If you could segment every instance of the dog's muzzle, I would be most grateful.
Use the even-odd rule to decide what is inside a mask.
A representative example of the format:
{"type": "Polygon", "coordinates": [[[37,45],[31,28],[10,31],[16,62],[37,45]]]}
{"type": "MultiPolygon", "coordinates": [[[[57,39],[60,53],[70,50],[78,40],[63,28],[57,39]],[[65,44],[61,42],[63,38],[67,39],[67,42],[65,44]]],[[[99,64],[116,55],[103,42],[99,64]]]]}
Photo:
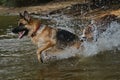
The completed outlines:
{"type": "Polygon", "coordinates": [[[87,40],[87,38],[86,37],[82,37],[81,36],[80,41],[82,41],[82,42],[87,40]]]}
{"type": "Polygon", "coordinates": [[[13,33],[18,34],[19,39],[20,39],[24,36],[28,35],[29,30],[26,28],[22,26],[21,26],[14,28],[12,31],[13,33]]]}

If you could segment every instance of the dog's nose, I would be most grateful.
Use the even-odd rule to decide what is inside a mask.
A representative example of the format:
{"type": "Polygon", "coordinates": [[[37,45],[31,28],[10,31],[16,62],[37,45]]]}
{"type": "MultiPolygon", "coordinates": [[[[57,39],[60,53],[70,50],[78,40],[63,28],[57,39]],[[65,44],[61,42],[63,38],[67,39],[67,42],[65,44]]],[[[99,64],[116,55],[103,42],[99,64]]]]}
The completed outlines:
{"type": "Polygon", "coordinates": [[[17,28],[13,28],[12,31],[14,33],[18,33],[17,30],[17,28]]]}
{"type": "Polygon", "coordinates": [[[81,37],[84,39],[86,39],[86,37],[81,37]]]}
{"type": "Polygon", "coordinates": [[[81,40],[82,41],[86,41],[86,37],[81,37],[80,41],[81,40]]]}

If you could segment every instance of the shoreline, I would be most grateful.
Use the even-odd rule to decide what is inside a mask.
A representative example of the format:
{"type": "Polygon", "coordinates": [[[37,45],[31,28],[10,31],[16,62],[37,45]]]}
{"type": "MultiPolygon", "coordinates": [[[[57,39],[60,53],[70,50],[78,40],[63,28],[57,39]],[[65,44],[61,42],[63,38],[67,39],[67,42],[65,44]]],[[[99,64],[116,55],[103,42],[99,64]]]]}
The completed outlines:
{"type": "Polygon", "coordinates": [[[40,14],[44,14],[49,12],[52,11],[60,9],[65,8],[72,5],[77,4],[82,2],[79,1],[64,1],[60,2],[52,2],[40,5],[36,6],[21,7],[20,8],[16,7],[18,8],[9,7],[11,8],[0,6],[0,13],[1,11],[0,15],[17,15],[21,12],[25,11],[26,9],[29,13],[40,14]]]}
{"type": "MultiPolygon", "coordinates": [[[[75,0],[71,1],[71,0],[69,1],[49,2],[50,3],[43,4],[36,6],[31,6],[25,7],[15,8],[11,7],[11,8],[0,6],[0,13],[1,11],[0,15],[19,15],[20,12],[24,12],[25,10],[29,12],[31,14],[38,16],[43,15],[47,15],[52,12],[53,12],[53,14],[59,13],[58,14],[69,12],[66,14],[64,15],[66,15],[79,18],[89,18],[87,19],[94,18],[92,19],[97,18],[98,18],[107,14],[112,14],[116,15],[120,17],[120,8],[115,8],[117,7],[120,5],[116,6],[113,6],[114,8],[104,9],[100,8],[102,9],[98,8],[93,10],[89,10],[87,13],[87,10],[85,15],[80,13],[81,8],[80,10],[79,8],[79,13],[77,10],[74,10],[74,8],[76,9],[76,7],[75,5],[80,4],[85,4],[86,7],[86,5],[89,6],[86,4],[85,3],[84,1],[77,0],[79,1],[75,0]],[[78,14],[74,16],[75,12],[76,13],[78,12],[78,14]],[[73,8],[73,9],[69,9],[69,8],[73,8]]],[[[82,5],[78,6],[77,7],[82,7],[80,6],[82,5]]]]}

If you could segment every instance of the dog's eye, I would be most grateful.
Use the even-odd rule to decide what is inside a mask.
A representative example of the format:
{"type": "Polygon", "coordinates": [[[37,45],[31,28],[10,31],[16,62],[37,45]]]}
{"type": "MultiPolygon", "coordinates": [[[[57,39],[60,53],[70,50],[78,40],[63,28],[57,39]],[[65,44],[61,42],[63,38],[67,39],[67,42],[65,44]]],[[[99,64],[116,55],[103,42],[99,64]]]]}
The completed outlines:
{"type": "Polygon", "coordinates": [[[24,24],[20,23],[19,26],[24,26],[24,24]]]}

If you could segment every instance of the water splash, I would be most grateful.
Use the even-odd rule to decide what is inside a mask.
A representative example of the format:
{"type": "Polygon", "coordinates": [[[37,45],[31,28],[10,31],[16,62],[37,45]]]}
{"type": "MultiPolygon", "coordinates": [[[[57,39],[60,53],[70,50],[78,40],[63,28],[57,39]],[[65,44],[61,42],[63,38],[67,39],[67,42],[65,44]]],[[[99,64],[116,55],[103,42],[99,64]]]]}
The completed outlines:
{"type": "Polygon", "coordinates": [[[107,30],[101,34],[97,41],[95,42],[89,43],[91,42],[84,42],[85,49],[83,53],[79,53],[85,56],[92,56],[99,53],[100,52],[108,50],[114,50],[115,48],[119,50],[120,46],[120,24],[119,24],[116,22],[112,22],[107,30]]]}
{"type": "Polygon", "coordinates": [[[51,55],[56,57],[58,59],[62,59],[72,57],[77,55],[86,57],[92,56],[100,53],[101,52],[109,50],[113,50],[118,49],[119,51],[120,47],[120,24],[119,24],[116,22],[112,22],[109,27],[106,31],[102,33],[96,42],[85,42],[82,44],[85,48],[83,50],[81,49],[76,49],[72,47],[68,48],[64,49],[66,50],[61,51],[56,54],[50,54],[47,56],[51,57],[51,55]]]}
{"type": "Polygon", "coordinates": [[[51,26],[52,27],[56,27],[64,29],[74,33],[76,29],[73,28],[79,28],[79,27],[84,25],[80,23],[82,23],[81,20],[77,20],[72,17],[61,14],[54,14],[54,15],[40,16],[35,16],[33,17],[38,18],[44,20],[48,20],[48,24],[46,24],[51,26]],[[50,24],[49,23],[50,21],[50,24]]]}

